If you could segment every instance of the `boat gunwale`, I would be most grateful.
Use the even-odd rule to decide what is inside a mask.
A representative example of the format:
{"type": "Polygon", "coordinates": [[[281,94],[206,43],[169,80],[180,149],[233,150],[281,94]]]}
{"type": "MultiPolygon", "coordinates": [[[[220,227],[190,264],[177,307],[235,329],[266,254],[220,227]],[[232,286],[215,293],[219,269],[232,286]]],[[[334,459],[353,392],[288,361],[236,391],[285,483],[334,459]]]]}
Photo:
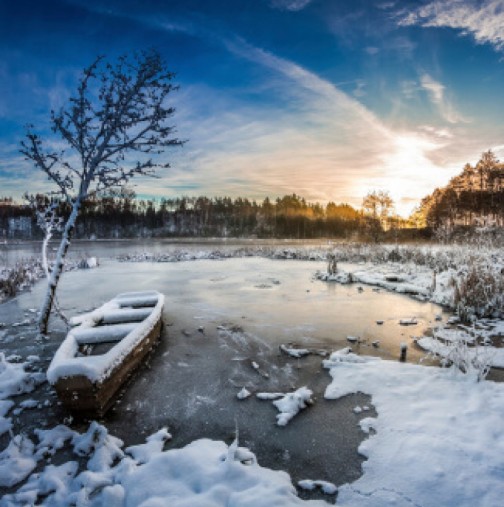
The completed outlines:
{"type": "MultiPolygon", "coordinates": [[[[108,379],[127,356],[134,351],[157,325],[161,320],[164,303],[164,295],[154,291],[149,291],[150,296],[157,294],[159,298],[149,314],[121,339],[116,342],[108,351],[101,355],[85,356],[76,356],[80,342],[74,335],[75,331],[97,328],[100,321],[100,315],[109,310],[114,309],[114,305],[122,294],[115,297],[97,309],[85,315],[89,318],[84,318],[79,324],[70,330],[58,349],[47,371],[47,377],[50,384],[55,385],[61,380],[81,376],[86,378],[93,384],[102,384],[108,379]]],[[[136,293],[125,293],[129,295],[136,293]]]]}

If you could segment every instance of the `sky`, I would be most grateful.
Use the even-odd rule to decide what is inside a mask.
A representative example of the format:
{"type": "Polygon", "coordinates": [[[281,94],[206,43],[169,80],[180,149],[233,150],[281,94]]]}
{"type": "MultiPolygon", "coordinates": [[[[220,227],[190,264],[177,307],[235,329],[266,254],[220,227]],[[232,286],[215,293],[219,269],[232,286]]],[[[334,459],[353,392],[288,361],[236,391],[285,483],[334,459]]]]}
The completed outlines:
{"type": "Polygon", "coordinates": [[[358,208],[367,192],[389,190],[399,213],[405,216],[435,187],[444,185],[469,162],[474,164],[485,150],[493,149],[499,158],[504,158],[504,0],[429,0],[421,1],[347,0],[0,0],[0,196],[21,197],[24,192],[50,191],[50,183],[18,151],[28,123],[54,143],[49,130],[50,110],[63,108],[74,91],[80,72],[100,54],[112,58],[141,49],[154,48],[161,53],[181,88],[169,96],[176,110],[173,120],[179,138],[188,140],[182,148],[169,149],[162,157],[172,167],[158,171],[159,179],[142,178],[134,181],[137,194],[144,197],[211,196],[246,197],[259,200],[295,193],[313,202],[346,202],[358,208]]]}

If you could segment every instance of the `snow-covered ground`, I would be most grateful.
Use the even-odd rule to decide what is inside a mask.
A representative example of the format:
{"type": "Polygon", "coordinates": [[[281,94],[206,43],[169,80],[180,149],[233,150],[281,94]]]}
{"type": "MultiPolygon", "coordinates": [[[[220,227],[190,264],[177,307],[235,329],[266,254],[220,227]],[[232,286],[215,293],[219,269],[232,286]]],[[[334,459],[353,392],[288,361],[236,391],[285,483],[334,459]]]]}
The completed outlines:
{"type": "Polygon", "coordinates": [[[504,413],[504,384],[485,381],[478,382],[454,369],[443,369],[385,361],[375,358],[356,356],[346,349],[333,354],[324,364],[333,379],[325,394],[326,399],[336,399],[356,391],[370,393],[379,417],[363,419],[360,424],[371,437],[362,443],[359,451],[369,458],[363,465],[364,475],[355,482],[339,488],[338,505],[345,507],[417,506],[428,507],[452,506],[463,507],[494,507],[501,504],[504,493],[504,443],[501,432],[504,413]]]}
{"type": "MultiPolygon", "coordinates": [[[[365,417],[354,420],[369,437],[359,446],[359,452],[367,458],[363,465],[363,475],[353,482],[339,486],[337,497],[328,496],[326,500],[302,500],[287,473],[262,467],[253,453],[240,445],[240,436],[231,444],[202,438],[177,449],[170,445],[172,429],[161,426],[147,438],[146,443],[127,447],[104,426],[94,422],[80,432],[62,424],[25,434],[10,434],[8,446],[0,453],[0,486],[7,492],[0,501],[0,507],[15,505],[73,505],[209,507],[256,507],[336,504],[343,507],[422,506],[493,507],[500,505],[504,492],[504,442],[500,433],[504,416],[504,384],[488,381],[476,382],[473,375],[465,375],[453,368],[445,369],[388,361],[365,355],[366,349],[360,348],[362,355],[357,355],[348,348],[336,351],[327,358],[316,357],[317,348],[310,345],[311,355],[299,353],[300,348],[284,346],[281,354],[294,362],[316,360],[329,374],[324,398],[314,399],[315,404],[330,404],[352,393],[370,394],[377,416],[371,414],[367,405],[355,405],[353,412],[365,417]]],[[[399,262],[395,264],[371,264],[340,268],[340,272],[352,273],[352,280],[451,305],[453,290],[448,274],[437,273],[434,286],[431,266],[399,262]]],[[[17,401],[17,394],[29,393],[44,377],[32,371],[36,356],[21,362],[18,358],[6,359],[2,355],[0,363],[0,433],[8,435],[15,410],[30,410],[30,400],[17,401]]],[[[276,403],[281,420],[290,419],[313,398],[309,381],[306,388],[267,394],[281,398],[276,403]]],[[[499,347],[504,327],[498,319],[477,322],[481,340],[492,340],[499,347]]],[[[318,487],[331,494],[337,489],[333,484],[317,477],[306,477],[298,486],[307,490],[318,487]]],[[[239,408],[251,403],[255,398],[238,389],[228,400],[239,408]],[[238,392],[244,393],[243,400],[235,399],[238,392]]],[[[276,278],[260,285],[250,280],[249,293],[277,289],[276,278]]],[[[244,339],[245,334],[221,328],[218,335],[227,341],[244,339]]],[[[461,330],[442,329],[437,332],[445,344],[452,342],[461,330]]],[[[201,325],[195,335],[209,341],[209,328],[201,325]]],[[[307,409],[278,431],[292,430],[307,409]]],[[[321,297],[312,286],[302,291],[312,297],[321,297]]],[[[366,296],[367,291],[355,291],[347,295],[357,298],[366,296]]],[[[386,329],[382,321],[372,316],[376,329],[386,329]]],[[[196,287],[204,288],[200,280],[192,279],[196,287]]],[[[359,336],[354,347],[361,346],[359,336]]],[[[257,374],[261,381],[270,381],[257,374]]],[[[350,332],[343,336],[357,336],[350,332]]]]}
{"type": "MultiPolygon", "coordinates": [[[[359,424],[370,437],[360,445],[359,452],[367,457],[361,479],[338,488],[337,505],[345,507],[420,506],[494,507],[500,504],[504,490],[504,442],[500,435],[504,415],[504,384],[486,381],[478,382],[454,370],[398,363],[354,354],[348,348],[336,352],[322,362],[332,377],[324,396],[329,401],[356,392],[369,393],[379,415],[362,419],[359,424]]],[[[28,505],[65,506],[69,505],[110,506],[232,506],[240,507],[265,506],[326,505],[334,500],[301,501],[287,473],[261,467],[253,453],[239,445],[239,439],[229,445],[219,441],[200,439],[180,449],[169,448],[170,435],[165,427],[148,437],[146,443],[125,448],[123,442],[110,434],[104,426],[93,421],[85,433],[79,433],[63,425],[36,430],[33,435],[13,435],[7,448],[0,453],[0,487],[22,485],[4,496],[0,502],[1,507],[28,505]],[[62,448],[67,448],[70,455],[63,463],[51,464],[51,458],[62,448]]],[[[6,413],[15,403],[13,395],[30,390],[35,382],[25,370],[26,363],[13,364],[2,357],[0,381],[2,416],[0,423],[3,433],[10,428],[6,413]]],[[[317,485],[331,493],[336,489],[329,482],[306,478],[299,486],[310,489],[317,485]]]]}

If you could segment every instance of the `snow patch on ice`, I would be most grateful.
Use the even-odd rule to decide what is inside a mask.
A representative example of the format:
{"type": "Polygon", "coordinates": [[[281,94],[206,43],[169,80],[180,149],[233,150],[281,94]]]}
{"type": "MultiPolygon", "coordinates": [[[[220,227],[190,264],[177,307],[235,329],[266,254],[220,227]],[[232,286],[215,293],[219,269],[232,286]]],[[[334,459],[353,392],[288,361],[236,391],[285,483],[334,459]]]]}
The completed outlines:
{"type": "Polygon", "coordinates": [[[359,446],[359,452],[369,459],[363,463],[364,475],[355,482],[339,487],[338,505],[342,507],[387,507],[393,504],[400,507],[454,505],[458,507],[493,507],[501,503],[503,494],[504,444],[500,430],[504,416],[504,384],[485,381],[473,382],[465,376],[454,376],[450,370],[367,358],[357,362],[324,360],[324,366],[329,369],[332,380],[325,393],[325,399],[336,399],[359,391],[371,396],[379,417],[360,420],[361,428],[365,431],[374,430],[373,434],[359,446]]]}
{"type": "MultiPolygon", "coordinates": [[[[313,402],[312,398],[313,392],[305,386],[304,386],[291,393],[281,394],[281,398],[273,401],[273,405],[281,412],[277,416],[277,426],[284,426],[288,424],[292,418],[299,413],[299,411],[305,408],[313,402]]],[[[258,393],[257,397],[260,399],[269,399],[263,395],[268,394],[269,393],[258,393]]],[[[269,400],[273,394],[277,399],[279,393],[271,393],[269,400]]]]}
{"type": "Polygon", "coordinates": [[[251,396],[252,393],[247,389],[244,387],[237,393],[237,397],[239,400],[243,400],[246,399],[251,396]]]}
{"type": "Polygon", "coordinates": [[[333,483],[321,480],[312,480],[307,479],[298,481],[298,486],[303,489],[311,491],[318,487],[326,494],[331,495],[335,494],[338,490],[337,486],[333,483]]]}

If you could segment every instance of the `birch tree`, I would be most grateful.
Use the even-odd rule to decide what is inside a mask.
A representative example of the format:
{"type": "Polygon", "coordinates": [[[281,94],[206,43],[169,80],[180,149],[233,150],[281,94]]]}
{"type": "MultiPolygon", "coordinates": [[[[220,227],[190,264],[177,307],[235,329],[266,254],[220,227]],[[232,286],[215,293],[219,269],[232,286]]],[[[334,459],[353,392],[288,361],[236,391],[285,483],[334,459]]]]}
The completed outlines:
{"type": "Polygon", "coordinates": [[[56,189],[52,194],[57,194],[61,200],[67,203],[71,211],[63,227],[60,244],[50,270],[48,289],[41,308],[39,320],[39,333],[46,334],[58,283],[63,270],[64,262],[83,201],[92,193],[123,186],[133,177],[144,176],[154,176],[157,168],[170,166],[160,162],[160,156],[167,148],[183,144],[174,135],[174,128],[169,122],[175,110],[168,102],[168,95],[177,88],[172,82],[174,75],[170,72],[157,52],[151,51],[121,57],[110,63],[100,56],[84,70],[79,80],[76,92],[69,100],[67,106],[58,111],[52,111],[50,120],[52,132],[58,142],[45,142],[34,130],[33,126],[28,126],[25,140],[21,144],[21,152],[40,170],[45,173],[56,189]],[[51,148],[63,145],[63,149],[51,148]]]}

